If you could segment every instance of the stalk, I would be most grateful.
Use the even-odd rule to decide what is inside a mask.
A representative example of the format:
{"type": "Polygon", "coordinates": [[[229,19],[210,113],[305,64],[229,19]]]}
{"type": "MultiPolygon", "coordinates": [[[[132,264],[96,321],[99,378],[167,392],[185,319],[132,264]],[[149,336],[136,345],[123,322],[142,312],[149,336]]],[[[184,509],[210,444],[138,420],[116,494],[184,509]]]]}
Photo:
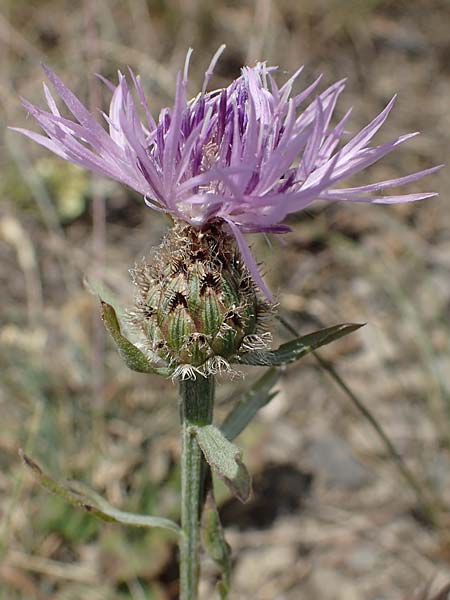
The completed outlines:
{"type": "Polygon", "coordinates": [[[204,482],[207,465],[195,436],[192,432],[192,427],[208,425],[212,422],[214,399],[214,376],[200,377],[195,380],[180,381],[180,407],[182,452],[181,467],[182,501],[181,512],[181,521],[182,533],[180,537],[180,600],[197,600],[200,569],[200,520],[204,495],[204,482]]]}

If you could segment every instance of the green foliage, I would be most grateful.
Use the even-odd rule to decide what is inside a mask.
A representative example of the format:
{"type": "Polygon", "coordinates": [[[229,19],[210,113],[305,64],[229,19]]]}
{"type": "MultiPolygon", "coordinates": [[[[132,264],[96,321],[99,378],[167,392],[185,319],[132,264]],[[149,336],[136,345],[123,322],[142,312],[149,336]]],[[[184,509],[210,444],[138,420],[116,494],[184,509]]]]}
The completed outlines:
{"type": "Polygon", "coordinates": [[[318,348],[326,345],[357,330],[365,324],[344,323],[316,331],[312,333],[298,338],[281,345],[277,350],[249,352],[236,357],[236,361],[242,364],[257,366],[282,366],[293,362],[299,359],[318,348]]]}
{"type": "Polygon", "coordinates": [[[153,367],[144,353],[133,344],[122,334],[119,322],[114,308],[108,303],[101,301],[102,307],[102,318],[106,328],[116,344],[120,355],[126,364],[130,369],[141,373],[167,375],[171,372],[164,368],[153,367]]]}
{"type": "Polygon", "coordinates": [[[80,508],[104,521],[123,524],[134,527],[159,527],[171,530],[177,534],[180,530],[178,525],[170,520],[165,518],[141,515],[125,512],[112,507],[105,499],[82,483],[73,481],[66,483],[58,482],[45,473],[34,460],[21,451],[21,455],[25,465],[30,469],[40,484],[45,488],[74,506],[80,508]]]}
{"type": "Polygon", "coordinates": [[[226,484],[238,499],[244,502],[249,499],[251,492],[251,478],[247,469],[241,460],[242,454],[241,450],[227,439],[219,429],[212,425],[208,425],[201,427],[192,427],[193,432],[197,437],[198,443],[207,462],[213,470],[226,484]]]}

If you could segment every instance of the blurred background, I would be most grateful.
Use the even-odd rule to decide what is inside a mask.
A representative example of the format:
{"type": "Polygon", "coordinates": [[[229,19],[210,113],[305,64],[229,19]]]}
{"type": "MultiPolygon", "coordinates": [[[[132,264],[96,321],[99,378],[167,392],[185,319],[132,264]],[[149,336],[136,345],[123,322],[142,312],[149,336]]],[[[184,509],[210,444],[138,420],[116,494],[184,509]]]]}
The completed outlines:
{"type": "MultiPolygon", "coordinates": [[[[323,72],[324,86],[348,76],[347,88],[338,104],[337,117],[353,105],[352,132],[367,123],[397,91],[399,102],[377,140],[386,141],[405,131],[424,132],[358,179],[368,182],[396,177],[449,160],[450,100],[450,2],[446,0],[229,0],[85,0],[0,0],[0,266],[0,599],[5,600],[169,600],[177,598],[176,546],[171,535],[105,525],[41,490],[19,462],[20,446],[58,477],[83,480],[121,509],[178,518],[178,433],[176,389],[169,381],[128,372],[103,332],[97,300],[83,284],[87,277],[127,306],[134,296],[127,269],[159,242],[169,222],[144,206],[141,197],[115,183],[93,177],[7,129],[7,125],[34,127],[21,107],[19,95],[43,106],[41,61],[46,63],[95,111],[106,106],[105,88],[91,75],[97,72],[111,78],[129,65],[140,74],[155,114],[173,101],[175,76],[190,45],[194,48],[189,89],[195,95],[213,52],[223,43],[228,44],[211,85],[221,87],[240,74],[239,68],[258,59],[280,66],[282,79],[305,63],[304,85],[323,72]]],[[[450,579],[449,517],[450,501],[450,222],[447,193],[450,173],[446,169],[408,189],[438,191],[441,197],[406,206],[319,206],[290,218],[294,231],[281,240],[254,240],[272,288],[279,291],[280,310],[303,333],[342,321],[368,322],[367,327],[322,352],[388,434],[433,506],[435,526],[424,519],[415,494],[402,478],[369,422],[312,357],[285,370],[276,399],[238,441],[255,476],[255,496],[245,507],[221,492],[222,515],[234,556],[233,598],[245,600],[410,600],[429,583],[435,592],[450,579]]],[[[246,379],[221,383],[219,401],[251,384],[257,373],[251,372],[246,379]]],[[[206,560],[201,598],[212,598],[216,571],[206,560]]],[[[290,335],[280,329],[275,339],[283,341],[290,335]]]]}

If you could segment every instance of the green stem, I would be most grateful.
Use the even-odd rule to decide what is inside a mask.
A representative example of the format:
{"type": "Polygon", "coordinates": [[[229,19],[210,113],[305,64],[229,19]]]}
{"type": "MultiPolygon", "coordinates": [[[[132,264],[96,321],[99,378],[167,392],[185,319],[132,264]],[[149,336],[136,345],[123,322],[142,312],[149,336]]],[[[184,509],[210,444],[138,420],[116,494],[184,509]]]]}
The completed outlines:
{"type": "Polygon", "coordinates": [[[182,534],[180,538],[180,600],[196,600],[198,596],[198,586],[200,570],[200,520],[204,496],[204,482],[207,465],[192,429],[196,426],[203,426],[212,423],[214,400],[214,378],[212,376],[205,378],[199,377],[195,380],[188,380],[180,382],[180,406],[182,446],[181,476],[182,482],[182,496],[181,519],[182,534]]]}

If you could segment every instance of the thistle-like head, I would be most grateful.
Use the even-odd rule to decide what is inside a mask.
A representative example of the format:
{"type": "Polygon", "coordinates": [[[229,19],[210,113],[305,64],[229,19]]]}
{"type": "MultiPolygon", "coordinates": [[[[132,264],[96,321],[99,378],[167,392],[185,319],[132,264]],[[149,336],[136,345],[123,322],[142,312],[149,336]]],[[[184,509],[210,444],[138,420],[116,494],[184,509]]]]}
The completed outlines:
{"type": "Polygon", "coordinates": [[[100,174],[118,180],[141,193],[150,207],[169,214],[175,219],[188,224],[202,232],[220,221],[235,238],[242,256],[254,280],[270,301],[271,296],[243,236],[249,232],[283,233],[290,230],[283,222],[288,215],[308,207],[314,200],[387,203],[409,202],[430,197],[434,193],[384,194],[389,188],[415,181],[439,168],[435,167],[391,180],[354,187],[340,187],[342,180],[367,168],[416,134],[407,134],[380,145],[372,145],[372,139],[389,116],[395,98],[361,131],[346,140],[350,109],[338,123],[333,124],[333,114],[338,98],[345,86],[344,79],[316,95],[320,77],[297,94],[292,91],[301,73],[301,68],[280,87],[275,80],[275,68],[261,62],[252,67],[243,67],[241,75],[224,88],[208,92],[209,82],[215,65],[222,51],[221,46],[207,69],[201,91],[189,101],[187,94],[189,51],[183,71],[178,74],[174,106],[163,109],[156,120],[152,114],[139,78],[130,70],[131,86],[120,72],[117,86],[105,80],[112,93],[109,114],[104,114],[109,131],[105,129],[52,71],[46,68],[46,74],[74,119],[63,118],[49,90],[44,86],[50,113],[24,101],[24,105],[44,131],[45,135],[22,129],[18,130],[67,160],[100,174]]]}
{"type": "Polygon", "coordinates": [[[263,348],[271,340],[266,326],[271,313],[271,306],[260,295],[235,243],[234,237],[227,233],[218,221],[212,221],[200,229],[180,222],[176,223],[153,254],[135,267],[132,273],[137,290],[136,305],[130,316],[133,326],[138,329],[144,341],[143,351],[170,368],[174,376],[191,377],[198,373],[206,375],[229,369],[229,360],[243,351],[263,348]]]}

